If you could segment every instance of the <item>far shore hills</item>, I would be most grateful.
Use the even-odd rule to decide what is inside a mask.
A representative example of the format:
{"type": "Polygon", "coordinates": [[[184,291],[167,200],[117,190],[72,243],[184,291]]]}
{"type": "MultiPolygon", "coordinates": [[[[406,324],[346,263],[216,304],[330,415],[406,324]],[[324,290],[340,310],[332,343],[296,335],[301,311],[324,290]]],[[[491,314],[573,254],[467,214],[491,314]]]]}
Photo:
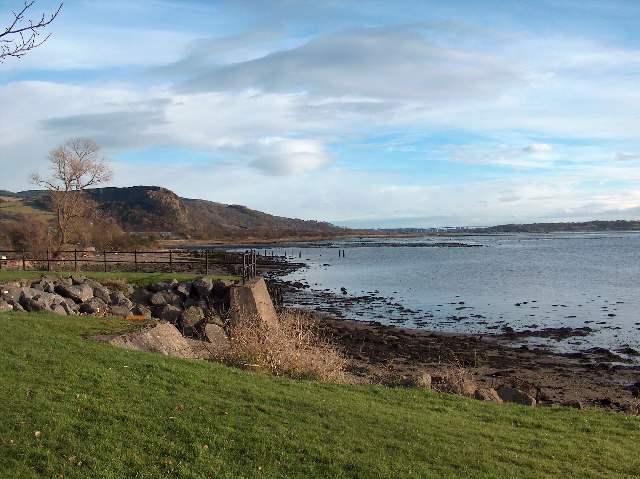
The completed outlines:
{"type": "MultiPolygon", "coordinates": [[[[136,234],[154,234],[163,244],[236,243],[261,243],[322,240],[353,237],[409,237],[429,235],[447,236],[472,234],[579,232],[640,231],[640,220],[599,220],[583,222],[574,222],[511,224],[483,227],[403,228],[344,228],[320,221],[287,218],[256,211],[241,205],[229,205],[205,200],[182,198],[166,188],[155,186],[97,188],[88,190],[89,197],[97,203],[102,213],[114,219],[125,231],[136,234]]],[[[25,217],[38,218],[45,222],[52,217],[46,190],[31,190],[14,193],[6,190],[0,190],[0,222],[17,221],[25,217]]]]}

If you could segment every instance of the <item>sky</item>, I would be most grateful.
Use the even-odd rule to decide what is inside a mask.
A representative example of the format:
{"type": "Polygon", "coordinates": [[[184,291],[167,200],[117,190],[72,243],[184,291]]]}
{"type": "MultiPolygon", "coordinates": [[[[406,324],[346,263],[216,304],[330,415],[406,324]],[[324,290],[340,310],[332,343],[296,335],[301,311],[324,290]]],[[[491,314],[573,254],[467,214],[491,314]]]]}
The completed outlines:
{"type": "MultiPolygon", "coordinates": [[[[180,196],[245,206],[279,216],[326,221],[346,227],[399,227],[478,226],[514,223],[640,218],[640,0],[531,0],[265,1],[65,0],[60,14],[48,28],[49,41],[19,59],[9,58],[0,63],[0,189],[19,191],[36,188],[28,180],[31,171],[47,172],[49,152],[71,138],[89,138],[98,144],[115,173],[108,186],[156,185],[168,188],[180,196]]],[[[6,28],[24,0],[0,0],[0,28],[6,28]]],[[[59,1],[34,0],[31,19],[56,10],[59,1]]]]}

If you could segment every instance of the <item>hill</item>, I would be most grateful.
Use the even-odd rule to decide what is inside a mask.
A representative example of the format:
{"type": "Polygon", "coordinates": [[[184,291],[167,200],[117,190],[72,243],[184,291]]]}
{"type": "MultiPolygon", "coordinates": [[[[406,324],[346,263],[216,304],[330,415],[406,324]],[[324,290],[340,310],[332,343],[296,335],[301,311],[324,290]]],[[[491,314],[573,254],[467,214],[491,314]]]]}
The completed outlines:
{"type": "MultiPolygon", "coordinates": [[[[345,230],[327,223],[309,220],[294,219],[271,215],[239,205],[229,205],[198,199],[181,198],[168,189],[155,186],[136,186],[121,188],[116,187],[98,188],[86,190],[91,199],[97,202],[102,212],[116,220],[125,231],[137,233],[159,233],[166,237],[176,238],[253,240],[258,239],[278,239],[292,237],[324,237],[344,234],[345,230]]],[[[47,210],[47,202],[42,200],[47,191],[35,190],[14,193],[0,190],[0,197],[4,198],[0,212],[0,219],[15,219],[15,212],[40,215],[47,210]]]]}
{"type": "Polygon", "coordinates": [[[560,232],[586,232],[609,231],[636,231],[640,230],[640,221],[634,220],[614,220],[610,221],[600,220],[595,221],[581,222],[536,223],[526,224],[514,224],[500,225],[484,228],[480,228],[465,230],[465,232],[494,233],[537,233],[560,232]]]}

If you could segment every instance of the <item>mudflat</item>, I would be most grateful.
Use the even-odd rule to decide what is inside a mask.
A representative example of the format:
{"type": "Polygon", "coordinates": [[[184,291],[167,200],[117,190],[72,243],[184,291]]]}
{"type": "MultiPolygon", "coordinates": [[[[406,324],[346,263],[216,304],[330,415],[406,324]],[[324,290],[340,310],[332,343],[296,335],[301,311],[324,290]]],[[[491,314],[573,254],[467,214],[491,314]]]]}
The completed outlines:
{"type": "Polygon", "coordinates": [[[595,407],[638,414],[640,388],[640,365],[613,363],[607,349],[572,355],[557,354],[544,349],[523,347],[510,347],[508,337],[439,333],[408,329],[371,322],[351,321],[316,315],[315,324],[324,336],[339,345],[349,358],[349,373],[365,382],[384,382],[386,378],[416,375],[424,372],[435,375],[455,369],[463,369],[480,388],[495,388],[501,385],[515,387],[526,392],[537,399],[539,405],[561,405],[577,407],[595,407]]]}

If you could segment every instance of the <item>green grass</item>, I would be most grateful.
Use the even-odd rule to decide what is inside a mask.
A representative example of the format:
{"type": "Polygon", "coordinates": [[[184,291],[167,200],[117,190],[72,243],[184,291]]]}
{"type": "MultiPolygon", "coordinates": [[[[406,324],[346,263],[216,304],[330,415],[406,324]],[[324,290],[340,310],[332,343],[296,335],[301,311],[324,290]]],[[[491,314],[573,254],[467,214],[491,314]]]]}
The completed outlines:
{"type": "MultiPolygon", "coordinates": [[[[86,271],[72,272],[22,271],[16,270],[0,270],[0,283],[12,280],[24,279],[33,280],[39,280],[42,276],[57,277],[68,277],[72,275],[84,276],[95,280],[99,282],[118,281],[124,281],[137,286],[143,286],[155,282],[161,282],[166,280],[175,279],[179,281],[185,281],[192,280],[198,277],[204,277],[205,275],[186,274],[176,273],[157,273],[99,272],[86,271]]],[[[216,280],[237,280],[238,276],[207,275],[206,277],[216,280]]]]}
{"type": "Polygon", "coordinates": [[[434,477],[521,478],[585,478],[636,477],[640,468],[640,419],[620,414],[557,408],[528,408],[512,405],[494,405],[424,390],[340,385],[266,377],[212,363],[182,360],[146,353],[127,351],[81,338],[82,334],[127,330],[127,322],[114,318],[68,317],[40,314],[0,313],[0,469],[3,477],[198,478],[424,478],[434,477]]]}

